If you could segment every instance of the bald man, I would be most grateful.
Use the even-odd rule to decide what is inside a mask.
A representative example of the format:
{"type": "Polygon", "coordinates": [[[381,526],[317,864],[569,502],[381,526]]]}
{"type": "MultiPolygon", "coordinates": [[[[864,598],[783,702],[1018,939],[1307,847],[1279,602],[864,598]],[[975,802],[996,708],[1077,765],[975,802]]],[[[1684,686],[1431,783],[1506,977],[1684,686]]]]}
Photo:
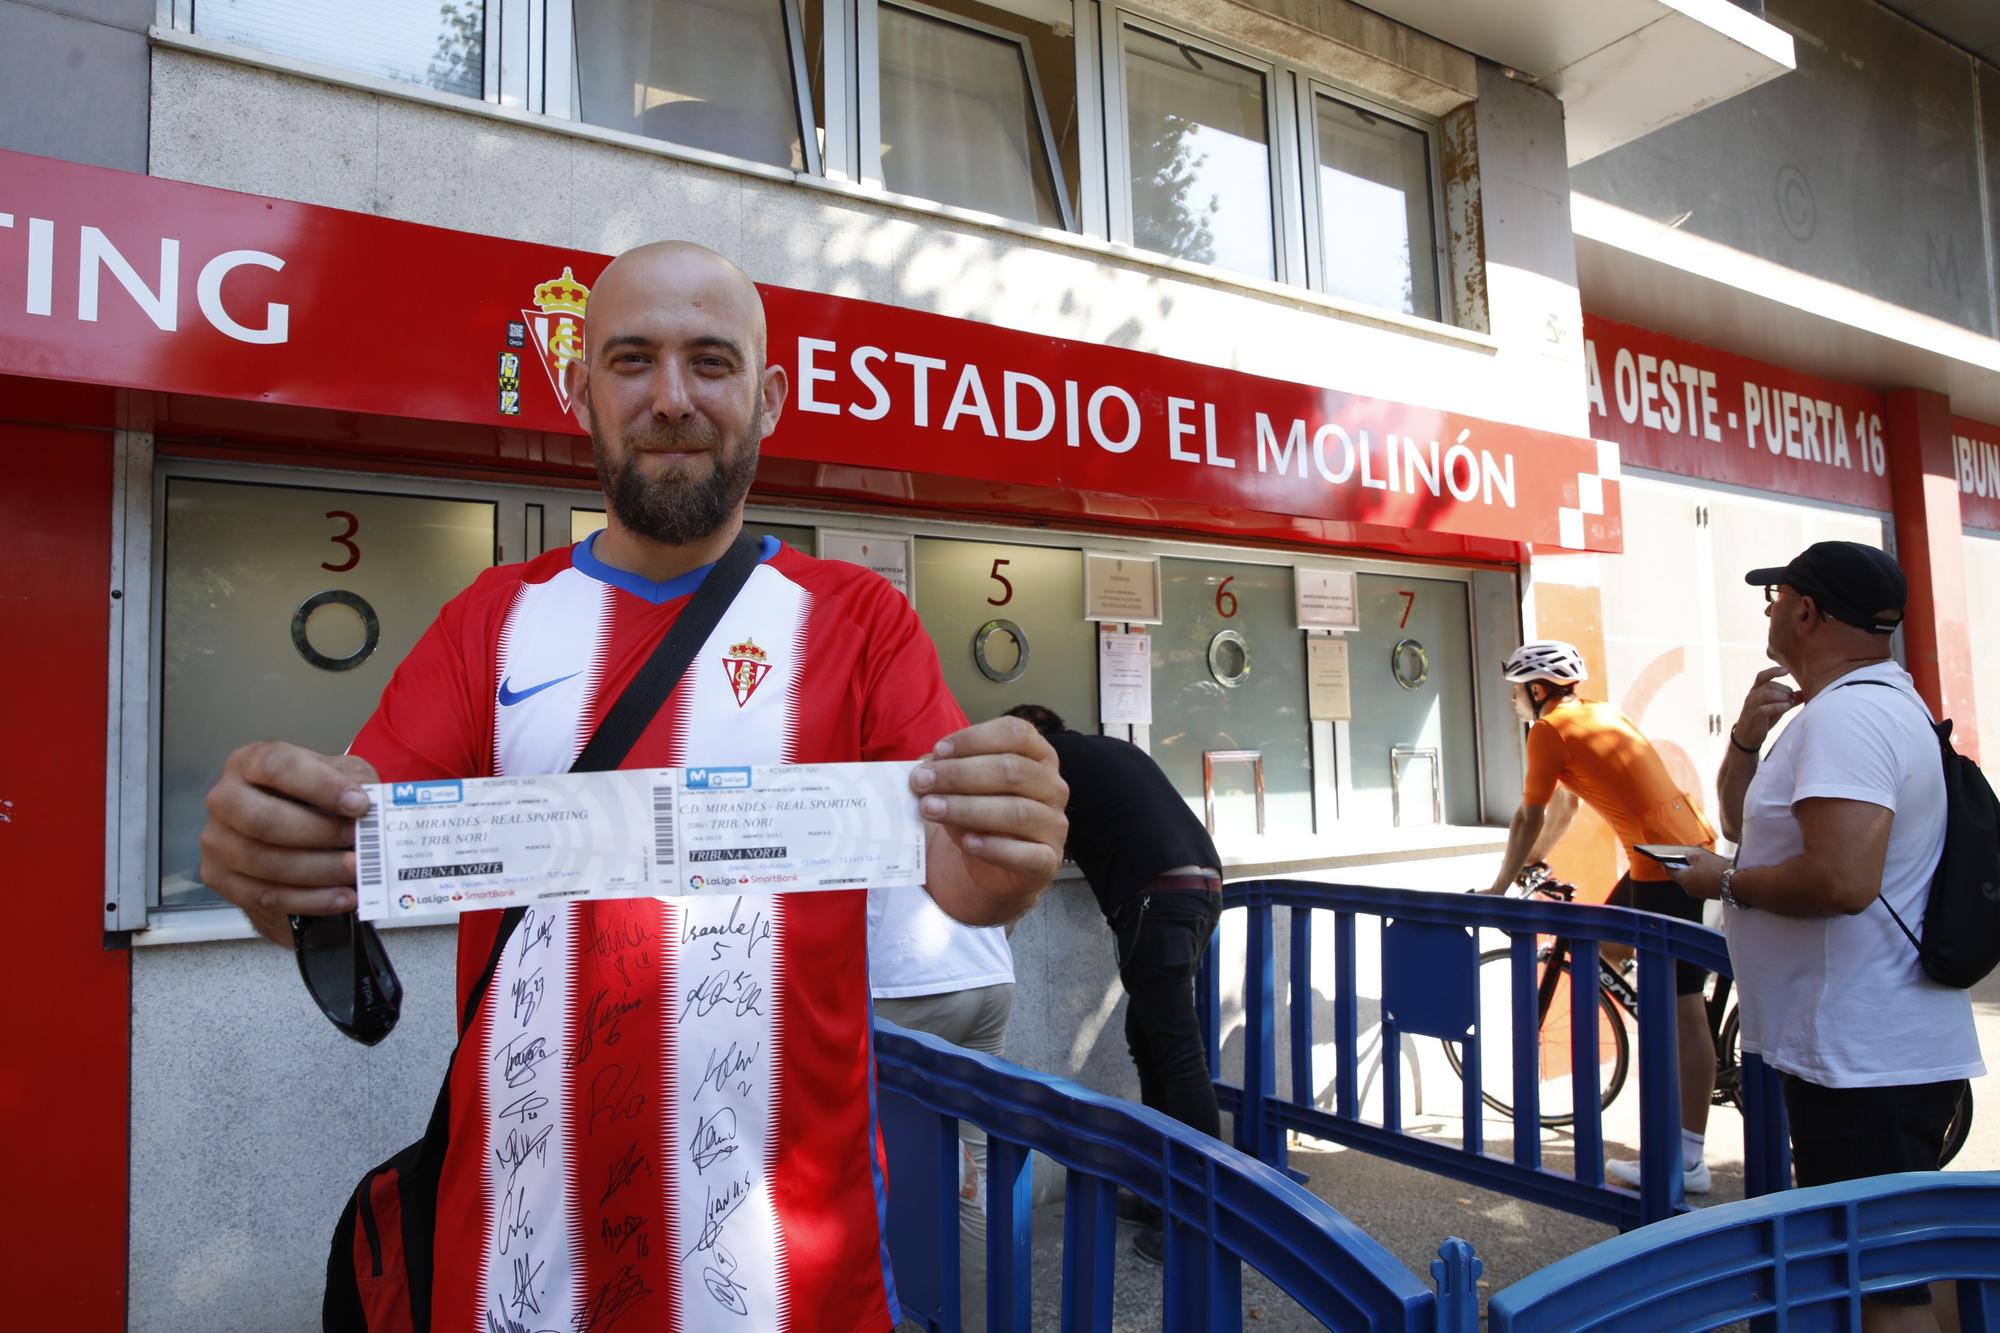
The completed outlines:
{"type": "MultiPolygon", "coordinates": [[[[475,1331],[548,1328],[889,1330],[898,1320],[882,1230],[883,1184],[872,1090],[864,892],[583,901],[534,910],[510,936],[450,1067],[426,1162],[359,1190],[337,1235],[325,1309],[329,1327],[358,1327],[421,1308],[415,1327],[475,1331]]],[[[448,604],[399,669],[346,756],[270,741],[236,750],[209,798],[202,877],[276,943],[293,942],[289,921],[354,908],[354,828],[368,782],[563,772],[739,531],[761,444],[783,415],[786,371],[767,364],[762,299],[738,267],[703,247],[671,242],[630,250],[605,270],[590,298],[587,355],[568,372],[576,417],[592,438],[608,526],[577,545],[488,572],[448,604]]],[[[848,564],[815,560],[765,537],[756,568],[626,761],[627,767],[921,759],[910,780],[929,831],[928,890],[946,914],[973,925],[1004,923],[1026,909],[1060,865],[1066,793],[1049,746],[1018,718],[969,726],[944,686],[933,647],[905,599],[881,578],[848,564]],[[754,642],[769,670],[744,679],[724,661],[754,642]]],[[[495,954],[500,913],[472,912],[459,925],[459,1008],[495,954]]]]}

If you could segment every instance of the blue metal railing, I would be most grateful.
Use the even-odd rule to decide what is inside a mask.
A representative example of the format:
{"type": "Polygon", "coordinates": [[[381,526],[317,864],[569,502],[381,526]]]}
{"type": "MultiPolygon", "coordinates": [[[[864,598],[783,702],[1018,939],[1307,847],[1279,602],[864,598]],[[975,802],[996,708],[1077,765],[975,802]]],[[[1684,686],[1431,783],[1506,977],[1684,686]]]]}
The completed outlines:
{"type": "Polygon", "coordinates": [[[1467,1243],[1448,1240],[1432,1268],[1437,1287],[1428,1286],[1370,1236],[1280,1172],[1147,1108],[877,1020],[874,1034],[882,1129],[889,1156],[889,1241],[903,1313],[942,1333],[959,1329],[958,1119],[988,1133],[987,1327],[995,1333],[1031,1329],[1031,1152],[1046,1156],[1067,1170],[1063,1244],[1062,1327],[1065,1333],[1107,1333],[1110,1328],[1119,1186],[1162,1207],[1167,1218],[1163,1314],[1167,1333],[1241,1333],[1241,1270],[1247,1263],[1328,1327],[1428,1333],[1476,1333],[1478,1261],[1467,1243]]]}
{"type": "Polygon", "coordinates": [[[1584,1250],[1494,1294],[1488,1306],[1488,1328],[1494,1333],[1576,1332],[1593,1329],[1712,1328],[1748,1319],[1764,1330],[1859,1328],[1861,1295],[1941,1279],[1956,1279],[1962,1329],[2000,1332],[2000,1173],[1983,1173],[1913,1173],[1816,1187],[1710,1208],[1655,1224],[1584,1250]]]}
{"type": "MultiPolygon", "coordinates": [[[[1223,904],[1246,912],[1243,1087],[1217,1081],[1218,1101],[1235,1116],[1235,1141],[1245,1152],[1283,1170],[1286,1132],[1297,1130],[1517,1197],[1629,1229],[1682,1211],[1676,1009],[1671,962],[1686,961],[1728,975],[1729,959],[1721,934],[1690,923],[1625,908],[1272,879],[1226,885],[1223,904]],[[1570,1005],[1575,1149],[1573,1169],[1567,1177],[1542,1166],[1536,938],[1558,934],[1572,940],[1575,975],[1595,979],[1601,943],[1623,944],[1639,955],[1638,1022],[1641,1182],[1638,1194],[1604,1182],[1596,1004],[1570,1005]],[[1480,930],[1502,931],[1511,939],[1510,1038],[1515,1095],[1511,1159],[1484,1151],[1478,968],[1480,930]],[[1461,1043],[1464,1128],[1459,1146],[1408,1134],[1401,1123],[1400,1037],[1408,1033],[1461,1043]],[[1381,917],[1382,1123],[1362,1120],[1356,917],[1381,917]],[[1319,1109],[1314,1088],[1313,950],[1315,913],[1333,917],[1334,1110],[1319,1109]],[[1276,1069],[1277,985],[1273,917],[1279,907],[1290,908],[1289,1002],[1286,1017],[1292,1055],[1290,1089],[1279,1091],[1276,1069]]],[[[1748,1196],[1786,1188],[1791,1173],[1779,1080],[1753,1055],[1742,1062],[1748,1196]]],[[[1212,949],[1204,961],[1200,991],[1211,1072],[1220,1055],[1220,981],[1212,949]]]]}

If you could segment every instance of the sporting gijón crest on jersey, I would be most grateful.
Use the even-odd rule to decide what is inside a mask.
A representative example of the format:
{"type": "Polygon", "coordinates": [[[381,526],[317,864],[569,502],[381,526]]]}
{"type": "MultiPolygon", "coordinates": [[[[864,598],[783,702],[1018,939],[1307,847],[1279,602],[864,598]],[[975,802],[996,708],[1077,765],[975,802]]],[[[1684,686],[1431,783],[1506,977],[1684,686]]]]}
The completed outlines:
{"type": "MultiPolygon", "coordinates": [[[[862,891],[581,902],[530,910],[514,934],[450,1072],[450,1139],[439,1189],[432,1327],[457,1333],[558,1330],[887,1330],[896,1321],[882,1228],[884,1175],[877,1155],[862,891]]],[[[389,779],[563,772],[678,614],[704,571],[658,585],[602,565],[589,542],[486,574],[449,604],[397,672],[353,748],[389,779]]],[[[935,652],[906,600],[881,578],[847,564],[814,560],[766,538],[764,558],[626,763],[631,767],[917,758],[964,719],[941,681],[935,652]]],[[[498,912],[465,916],[459,944],[460,999],[491,953],[498,912]]]]}

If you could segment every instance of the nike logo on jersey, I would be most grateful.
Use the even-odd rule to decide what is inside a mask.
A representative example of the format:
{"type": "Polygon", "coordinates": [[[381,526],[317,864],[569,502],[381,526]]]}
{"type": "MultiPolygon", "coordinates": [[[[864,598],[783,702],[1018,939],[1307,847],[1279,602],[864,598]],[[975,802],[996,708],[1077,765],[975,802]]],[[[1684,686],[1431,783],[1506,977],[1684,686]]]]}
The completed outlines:
{"type": "Polygon", "coordinates": [[[516,692],[510,688],[511,677],[503,678],[498,693],[498,703],[503,707],[508,707],[519,703],[537,694],[574,677],[579,671],[541,683],[516,692]]]}

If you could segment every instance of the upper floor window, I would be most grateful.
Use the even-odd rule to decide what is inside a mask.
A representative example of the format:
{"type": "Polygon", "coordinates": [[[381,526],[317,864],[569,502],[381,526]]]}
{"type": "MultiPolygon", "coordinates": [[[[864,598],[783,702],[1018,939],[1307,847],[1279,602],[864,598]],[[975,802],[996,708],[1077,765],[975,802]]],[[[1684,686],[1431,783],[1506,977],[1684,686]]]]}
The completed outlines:
{"type": "Polygon", "coordinates": [[[818,140],[810,115],[812,99],[805,73],[805,41],[797,0],[573,0],[570,10],[573,55],[570,115],[587,123],[793,170],[819,170],[818,140]]]}
{"type": "Polygon", "coordinates": [[[1061,0],[236,0],[173,0],[176,23],[203,35],[797,172],[872,183],[890,191],[1045,228],[1073,231],[1263,280],[1303,285],[1360,304],[1438,321],[1451,316],[1433,127],[1339,89],[1297,65],[1189,34],[1117,5],[1061,0]]]}
{"type": "Polygon", "coordinates": [[[1126,23],[1119,30],[1123,95],[1126,213],[1131,244],[1176,257],[1269,279],[1278,277],[1275,242],[1269,73],[1160,32],[1126,23]]]}
{"type": "Polygon", "coordinates": [[[485,0],[431,0],[426,4],[401,0],[343,0],[339,5],[309,0],[198,0],[191,15],[194,32],[280,54],[478,98],[484,93],[486,65],[485,0]]]}
{"type": "Polygon", "coordinates": [[[1311,95],[1315,172],[1310,184],[1317,201],[1317,286],[1327,293],[1370,305],[1432,319],[1441,318],[1438,248],[1429,138],[1423,131],[1382,112],[1314,90],[1311,95]]]}
{"type": "Polygon", "coordinates": [[[864,110],[863,142],[876,154],[864,170],[891,190],[1055,228],[1072,228],[1077,159],[1073,38],[1049,25],[964,0],[933,6],[906,0],[884,0],[875,7],[873,128],[864,110]]]}

